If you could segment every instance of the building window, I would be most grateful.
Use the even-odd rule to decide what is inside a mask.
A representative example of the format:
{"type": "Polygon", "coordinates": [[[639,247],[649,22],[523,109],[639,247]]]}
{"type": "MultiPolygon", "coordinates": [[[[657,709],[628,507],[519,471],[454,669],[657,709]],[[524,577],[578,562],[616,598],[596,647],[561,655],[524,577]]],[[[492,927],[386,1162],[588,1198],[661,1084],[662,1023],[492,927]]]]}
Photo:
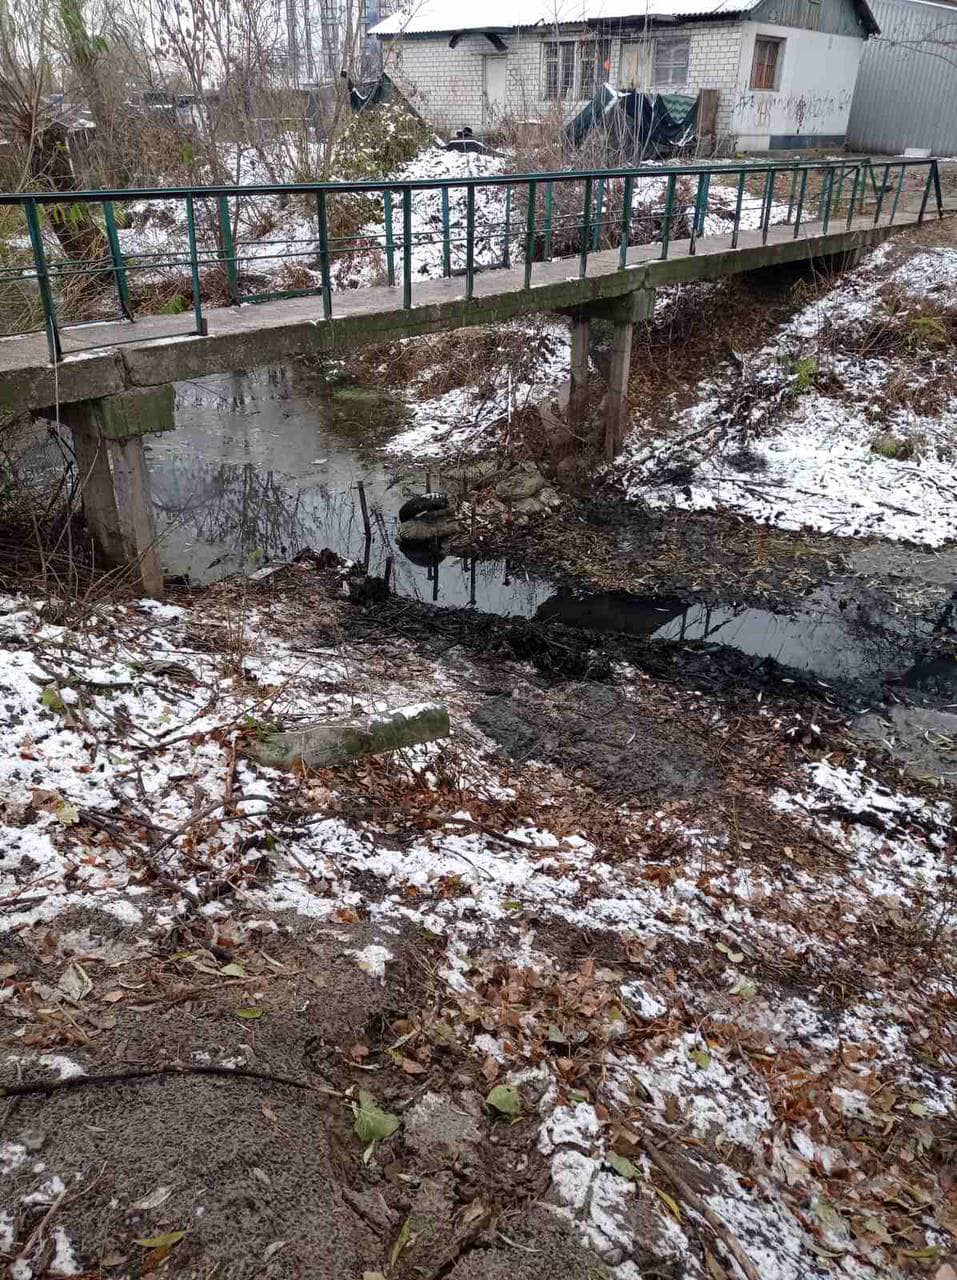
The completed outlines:
{"type": "Polygon", "coordinates": [[[572,95],[574,88],[576,46],[575,41],[545,41],[543,47],[543,60],[544,74],[543,97],[549,100],[561,100],[572,95]]]}
{"type": "Polygon", "coordinates": [[[753,90],[764,91],[775,91],[778,87],[784,40],[759,37],[755,41],[753,62],[750,86],[753,90]]]}
{"type": "Polygon", "coordinates": [[[592,98],[608,78],[610,67],[610,42],[600,40],[587,40],[579,45],[579,82],[578,99],[592,98]]]}
{"type": "Polygon", "coordinates": [[[654,52],[653,75],[655,87],[674,86],[686,86],[689,81],[690,37],[665,37],[655,39],[654,52]]]}

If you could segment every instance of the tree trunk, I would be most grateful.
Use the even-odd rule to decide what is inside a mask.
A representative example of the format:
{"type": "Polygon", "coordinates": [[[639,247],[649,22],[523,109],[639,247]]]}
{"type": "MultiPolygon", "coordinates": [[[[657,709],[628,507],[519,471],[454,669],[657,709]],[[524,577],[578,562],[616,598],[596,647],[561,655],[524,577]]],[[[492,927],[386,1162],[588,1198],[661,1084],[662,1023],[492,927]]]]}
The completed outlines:
{"type": "Polygon", "coordinates": [[[95,162],[97,183],[107,188],[115,188],[125,185],[125,164],[118,163],[117,149],[125,150],[124,135],[117,127],[117,122],[101,70],[101,54],[105,46],[100,38],[91,36],[86,27],[80,0],[60,0],[60,22],[66,45],[67,55],[82,87],[95,127],[92,151],[95,162]]]}
{"type": "MultiPolygon", "coordinates": [[[[66,257],[75,262],[110,261],[109,247],[103,232],[94,219],[89,204],[65,203],[45,206],[50,223],[66,257]]],[[[35,138],[30,155],[31,177],[36,188],[67,192],[75,189],[75,181],[69,153],[67,133],[63,126],[55,124],[42,130],[35,138]]],[[[112,284],[112,271],[104,270],[84,277],[91,282],[112,284]]]]}

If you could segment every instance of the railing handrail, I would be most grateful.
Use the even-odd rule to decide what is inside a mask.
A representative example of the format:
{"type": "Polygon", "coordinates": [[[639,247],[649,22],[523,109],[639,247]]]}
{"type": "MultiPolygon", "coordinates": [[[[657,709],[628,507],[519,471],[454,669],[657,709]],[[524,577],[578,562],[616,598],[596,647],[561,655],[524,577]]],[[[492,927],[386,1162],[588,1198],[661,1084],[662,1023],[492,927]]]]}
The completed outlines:
{"type": "MultiPolygon", "coordinates": [[[[746,182],[756,176],[761,186],[759,229],[761,244],[767,244],[778,179],[785,177],[788,223],[796,240],[806,222],[818,220],[825,237],[832,219],[840,218],[848,231],[864,213],[869,182],[874,198],[873,226],[880,224],[889,189],[894,192],[887,223],[893,225],[908,169],[926,169],[917,221],[922,223],[933,191],[939,217],[944,215],[938,160],[933,157],[840,157],[821,160],[789,159],[659,165],[405,179],[380,178],[354,182],[274,183],[72,191],[0,192],[0,205],[22,208],[33,258],[32,272],[17,264],[13,276],[36,281],[52,363],[62,360],[61,329],[105,322],[79,319],[66,326],[58,314],[56,285],[70,276],[94,275],[112,277],[122,317],[133,324],[136,300],[130,291],[129,272],[145,269],[135,253],[124,255],[114,205],[142,201],[185,201],[187,248],[159,262],[157,253],[145,253],[152,266],[189,267],[194,333],[206,334],[200,267],[221,268],[230,304],[319,295],[323,320],[333,319],[332,258],[352,251],[338,246],[350,239],[358,244],[369,236],[364,229],[344,238],[331,235],[327,207],[331,196],[368,193],[382,202],[386,277],[389,288],[397,286],[396,258],[401,254],[402,308],[412,308],[413,242],[423,243],[423,231],[413,232],[413,194],[424,191],[441,194],[442,275],[451,277],[453,240],[449,192],[465,191],[465,303],[473,301],[476,272],[490,266],[507,268],[513,265],[513,241],[523,260],[523,289],[532,288],[534,262],[551,260],[555,233],[560,224],[570,231],[581,279],[587,274],[589,253],[599,251],[603,233],[618,250],[619,271],[628,267],[636,181],[647,179],[662,185],[663,207],[655,240],[660,242],[660,259],[666,260],[679,215],[688,234],[687,254],[694,255],[705,229],[713,178],[735,177],[736,197],[731,229],[731,250],[738,249],[746,182]],[[241,256],[234,234],[243,198],[274,195],[311,197],[315,204],[316,232],[314,253],[320,283],[244,295],[241,256]],[[66,262],[47,261],[41,216],[43,206],[101,205],[106,248],[74,259],[66,245],[66,262]],[[476,189],[505,188],[503,229],[476,228],[476,189]],[[197,234],[196,201],[215,201],[214,246],[200,248],[197,234]],[[553,189],[563,183],[582,184],[584,195],[577,212],[557,210],[553,189]],[[492,264],[476,261],[477,234],[489,245],[503,233],[502,249],[492,264]],[[682,177],[697,183],[693,201],[676,187],[682,177]],[[621,188],[621,209],[605,202],[618,183],[621,188]],[[526,190],[525,217],[515,207],[518,188],[526,190]],[[819,192],[808,191],[810,175],[820,173],[819,192]],[[538,222],[538,195],[543,194],[542,220],[538,222]]],[[[279,258],[292,256],[283,245],[283,252],[261,256],[279,258]]],[[[424,239],[437,237],[427,228],[424,239]]]]}
{"type": "MultiPolygon", "coordinates": [[[[319,192],[347,194],[432,190],[482,186],[507,186],[549,182],[609,179],[699,176],[703,173],[735,176],[743,174],[845,168],[876,163],[873,157],[845,157],[835,159],[766,161],[727,163],[692,162],[686,165],[652,165],[574,170],[530,171],[519,173],[407,179],[382,178],[350,182],[328,181],[305,183],[267,183],[86,190],[56,190],[44,189],[15,192],[0,192],[0,205],[14,205],[29,201],[41,204],[97,203],[154,199],[217,198],[224,196],[314,195],[319,192]]],[[[894,169],[927,166],[937,162],[933,157],[877,158],[877,168],[888,162],[894,169]]]]}

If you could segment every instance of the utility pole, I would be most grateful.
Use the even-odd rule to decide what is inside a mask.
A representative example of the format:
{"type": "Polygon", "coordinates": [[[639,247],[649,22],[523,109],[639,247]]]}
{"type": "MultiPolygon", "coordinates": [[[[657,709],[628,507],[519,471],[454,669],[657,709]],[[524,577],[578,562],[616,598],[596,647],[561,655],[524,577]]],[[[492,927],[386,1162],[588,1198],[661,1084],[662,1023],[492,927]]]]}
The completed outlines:
{"type": "MultiPolygon", "coordinates": [[[[286,16],[288,63],[290,75],[293,85],[298,87],[300,80],[300,66],[298,28],[298,23],[296,9],[296,0],[286,0],[286,16]]],[[[309,0],[304,0],[305,4],[309,0]]]]}

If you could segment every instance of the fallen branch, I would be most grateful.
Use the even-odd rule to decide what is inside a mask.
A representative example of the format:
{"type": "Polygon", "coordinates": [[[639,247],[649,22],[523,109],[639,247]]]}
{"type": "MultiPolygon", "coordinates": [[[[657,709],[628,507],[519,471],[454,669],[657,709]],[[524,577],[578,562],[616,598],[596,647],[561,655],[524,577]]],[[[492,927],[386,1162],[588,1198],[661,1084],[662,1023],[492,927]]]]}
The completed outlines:
{"type": "Polygon", "coordinates": [[[43,1236],[48,1226],[60,1209],[68,1193],[65,1187],[53,1202],[37,1226],[29,1236],[13,1263],[11,1269],[11,1274],[32,1274],[32,1270],[28,1269],[28,1261],[36,1245],[42,1242],[43,1236]]]}
{"type": "MultiPolygon", "coordinates": [[[[181,836],[225,807],[224,800],[218,800],[203,808],[180,826],[169,832],[166,838],[158,844],[152,852],[154,857],[157,857],[173,844],[181,836]]],[[[248,801],[256,801],[266,803],[274,803],[274,797],[262,794],[250,793],[235,798],[236,804],[248,801]]],[[[220,823],[234,822],[264,816],[260,813],[240,814],[233,815],[225,814],[220,823]]]]}
{"type": "Polygon", "coordinates": [[[0,1098],[39,1094],[43,1095],[93,1085],[102,1085],[142,1080],[165,1076],[185,1076],[194,1075],[224,1078],[232,1077],[257,1080],[290,1086],[299,1089],[341,1096],[339,1091],[294,1077],[246,1068],[233,1068],[215,1065],[198,1065],[173,1064],[163,1066],[98,1075],[71,1076],[54,1080],[29,1080],[10,1085],[0,1086],[0,1098]]]}
{"type": "Polygon", "coordinates": [[[88,1184],[71,1193],[67,1188],[63,1189],[52,1203],[46,1213],[31,1233],[11,1266],[11,1275],[18,1274],[31,1275],[32,1271],[28,1265],[29,1259],[36,1246],[42,1243],[51,1222],[64,1206],[92,1192],[105,1177],[105,1165],[98,1175],[88,1184]]]}
{"type": "Polygon", "coordinates": [[[636,1131],[634,1135],[651,1162],[673,1185],[687,1204],[705,1219],[722,1242],[748,1280],[761,1280],[760,1274],[729,1227],[690,1186],[672,1164],[645,1134],[636,1131]]]}
{"type": "Polygon", "coordinates": [[[430,813],[428,817],[445,825],[458,825],[470,828],[507,845],[528,851],[547,852],[544,847],[497,830],[470,818],[443,815],[436,813],[430,813]]]}

